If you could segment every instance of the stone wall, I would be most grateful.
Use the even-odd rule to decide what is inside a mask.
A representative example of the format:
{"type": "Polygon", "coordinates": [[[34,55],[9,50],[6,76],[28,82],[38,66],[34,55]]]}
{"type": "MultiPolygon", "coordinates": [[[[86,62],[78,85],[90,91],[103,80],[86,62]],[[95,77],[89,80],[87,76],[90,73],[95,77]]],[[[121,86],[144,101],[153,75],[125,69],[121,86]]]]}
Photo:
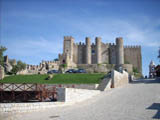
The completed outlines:
{"type": "Polygon", "coordinates": [[[80,64],[79,63],[78,68],[83,68],[84,69],[89,73],[95,73],[93,72],[100,73],[106,73],[112,70],[112,68],[113,70],[115,65],[109,64],[80,64]]]}
{"type": "Polygon", "coordinates": [[[4,77],[4,73],[5,75],[4,70],[4,69],[0,64],[0,79],[1,81],[4,77]]]}
{"type": "MultiPolygon", "coordinates": [[[[116,58],[118,61],[121,60],[124,61],[124,64],[133,64],[133,68],[134,67],[138,68],[139,72],[142,72],[142,64],[141,47],[139,46],[124,46],[124,49],[116,49],[118,45],[119,44],[109,43],[105,43],[101,42],[101,40],[99,37],[98,39],[96,38],[98,40],[94,40],[98,42],[96,42],[91,44],[90,49],[92,49],[88,51],[91,51],[91,64],[98,64],[96,63],[103,64],[116,64],[116,58]],[[122,56],[120,60],[119,57],[116,56],[119,55],[117,54],[118,52],[121,57],[122,56]],[[96,61],[99,60],[100,62],[96,61]],[[100,52],[97,52],[98,51],[100,52]],[[97,57],[98,56],[100,57],[97,57]]],[[[89,50],[85,48],[87,47],[86,43],[74,43],[74,42],[71,38],[73,37],[65,37],[71,40],[65,40],[64,38],[64,47],[66,51],[67,49],[69,53],[73,52],[73,62],[76,64],[87,64],[87,60],[86,55],[87,57],[86,50],[89,50]],[[71,46],[73,42],[73,50],[71,46]]],[[[123,48],[123,44],[122,42],[116,42],[118,43],[122,43],[119,45],[123,48]]],[[[132,69],[128,70],[131,71],[131,70],[132,69]]],[[[117,38],[120,39],[122,38],[117,38]]],[[[123,62],[122,63],[123,65],[123,62]]]]}
{"type": "Polygon", "coordinates": [[[139,72],[143,73],[142,72],[142,62],[141,47],[139,46],[125,46],[124,49],[124,60],[125,64],[129,64],[128,63],[133,65],[133,67],[138,68],[139,72]]]}
{"type": "Polygon", "coordinates": [[[132,73],[133,71],[133,65],[131,64],[122,64],[124,65],[120,65],[124,68],[122,69],[126,69],[128,73],[132,73]]]}
{"type": "Polygon", "coordinates": [[[110,45],[109,52],[109,64],[116,64],[116,45],[112,44],[114,45],[110,45]]]}
{"type": "Polygon", "coordinates": [[[58,94],[57,99],[58,97],[58,101],[70,102],[74,103],[76,102],[80,102],[88,99],[100,93],[100,91],[98,90],[90,90],[82,89],[68,88],[59,88],[57,92],[58,94]]]}
{"type": "Polygon", "coordinates": [[[5,113],[3,112],[8,113],[8,112],[17,113],[28,112],[41,110],[50,108],[54,107],[58,107],[66,105],[65,103],[59,102],[37,102],[33,103],[0,103],[0,113],[5,113]]]}
{"type": "Polygon", "coordinates": [[[96,56],[96,46],[97,45],[93,44],[91,46],[91,62],[92,64],[96,64],[97,63],[96,56]]]}
{"type": "Polygon", "coordinates": [[[99,85],[97,89],[101,91],[111,90],[109,89],[111,89],[111,85],[112,79],[110,78],[104,78],[99,85]]]}
{"type": "Polygon", "coordinates": [[[97,89],[98,85],[99,84],[53,84],[51,85],[47,85],[49,86],[56,87],[67,88],[71,88],[82,89],[95,90],[97,89]]]}
{"type": "Polygon", "coordinates": [[[124,71],[121,73],[115,70],[113,70],[111,74],[112,80],[112,87],[114,88],[125,85],[129,83],[129,77],[128,73],[124,71]]]}
{"type": "Polygon", "coordinates": [[[107,44],[101,43],[101,54],[102,58],[101,56],[102,63],[109,64],[109,44],[107,44]]]}

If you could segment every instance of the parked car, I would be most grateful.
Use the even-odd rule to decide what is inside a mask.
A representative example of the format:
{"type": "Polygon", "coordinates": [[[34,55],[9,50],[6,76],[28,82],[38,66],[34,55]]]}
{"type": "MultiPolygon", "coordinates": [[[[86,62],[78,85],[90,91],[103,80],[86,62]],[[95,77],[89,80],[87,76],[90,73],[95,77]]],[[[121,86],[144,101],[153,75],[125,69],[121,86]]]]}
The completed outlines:
{"type": "Polygon", "coordinates": [[[48,74],[59,73],[59,71],[57,70],[51,70],[46,73],[48,74]]]}
{"type": "Polygon", "coordinates": [[[78,69],[77,71],[76,69],[76,73],[86,73],[86,70],[82,69],[78,69]]]}
{"type": "Polygon", "coordinates": [[[69,69],[64,73],[76,73],[76,70],[74,69],[69,69]]]}

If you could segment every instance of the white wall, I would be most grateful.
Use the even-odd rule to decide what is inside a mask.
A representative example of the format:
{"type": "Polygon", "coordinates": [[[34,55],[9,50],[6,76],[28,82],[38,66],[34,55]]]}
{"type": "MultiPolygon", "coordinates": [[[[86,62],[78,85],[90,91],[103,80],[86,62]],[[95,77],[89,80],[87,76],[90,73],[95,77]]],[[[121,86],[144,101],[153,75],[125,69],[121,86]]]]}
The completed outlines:
{"type": "Polygon", "coordinates": [[[66,89],[65,93],[66,91],[65,102],[78,102],[89,99],[90,98],[100,93],[100,91],[98,90],[93,90],[79,89],[70,88],[66,88],[66,89]]]}
{"type": "Polygon", "coordinates": [[[68,88],[57,88],[57,95],[58,93],[57,97],[58,101],[71,102],[76,103],[74,102],[79,102],[90,98],[100,93],[100,91],[98,90],[92,90],[82,89],[68,88]]]}
{"type": "Polygon", "coordinates": [[[128,73],[124,71],[121,73],[115,70],[113,70],[111,74],[112,78],[112,85],[114,88],[128,84],[129,80],[129,74],[128,73]]]}

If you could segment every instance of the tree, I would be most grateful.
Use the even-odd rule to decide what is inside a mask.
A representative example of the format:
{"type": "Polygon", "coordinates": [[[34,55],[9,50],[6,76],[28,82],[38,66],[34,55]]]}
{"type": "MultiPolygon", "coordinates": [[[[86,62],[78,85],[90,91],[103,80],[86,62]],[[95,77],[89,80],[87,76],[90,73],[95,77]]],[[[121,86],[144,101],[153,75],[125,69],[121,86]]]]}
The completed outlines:
{"type": "Polygon", "coordinates": [[[56,58],[55,57],[54,61],[58,61],[60,59],[56,58]]]}
{"type": "Polygon", "coordinates": [[[17,72],[18,72],[25,69],[26,68],[26,64],[21,61],[17,61],[17,65],[14,65],[12,70],[11,71],[12,74],[17,74],[17,72]]]}
{"type": "Polygon", "coordinates": [[[7,49],[6,47],[2,46],[0,46],[0,65],[2,65],[3,67],[4,63],[4,56],[3,55],[4,51],[8,50],[7,49]]]}
{"type": "Polygon", "coordinates": [[[17,61],[17,65],[19,68],[19,70],[22,70],[26,68],[26,64],[21,61],[17,61]]]}

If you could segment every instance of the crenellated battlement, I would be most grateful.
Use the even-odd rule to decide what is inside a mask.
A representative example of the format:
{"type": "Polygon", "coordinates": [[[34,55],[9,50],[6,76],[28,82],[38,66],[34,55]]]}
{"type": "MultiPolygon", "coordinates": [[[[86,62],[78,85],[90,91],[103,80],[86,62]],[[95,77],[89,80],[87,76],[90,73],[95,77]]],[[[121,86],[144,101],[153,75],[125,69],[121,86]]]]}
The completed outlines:
{"type": "Polygon", "coordinates": [[[140,49],[142,47],[139,45],[125,45],[124,48],[136,49],[140,49]]]}
{"type": "Polygon", "coordinates": [[[59,61],[45,61],[46,64],[59,64],[59,61]]]}
{"type": "Polygon", "coordinates": [[[107,45],[109,45],[111,47],[113,47],[117,45],[114,43],[107,43],[107,45]]]}
{"type": "Polygon", "coordinates": [[[95,43],[90,44],[93,46],[95,46],[95,43]]]}
{"type": "Polygon", "coordinates": [[[64,40],[72,40],[75,39],[71,36],[64,36],[64,40]]]}

